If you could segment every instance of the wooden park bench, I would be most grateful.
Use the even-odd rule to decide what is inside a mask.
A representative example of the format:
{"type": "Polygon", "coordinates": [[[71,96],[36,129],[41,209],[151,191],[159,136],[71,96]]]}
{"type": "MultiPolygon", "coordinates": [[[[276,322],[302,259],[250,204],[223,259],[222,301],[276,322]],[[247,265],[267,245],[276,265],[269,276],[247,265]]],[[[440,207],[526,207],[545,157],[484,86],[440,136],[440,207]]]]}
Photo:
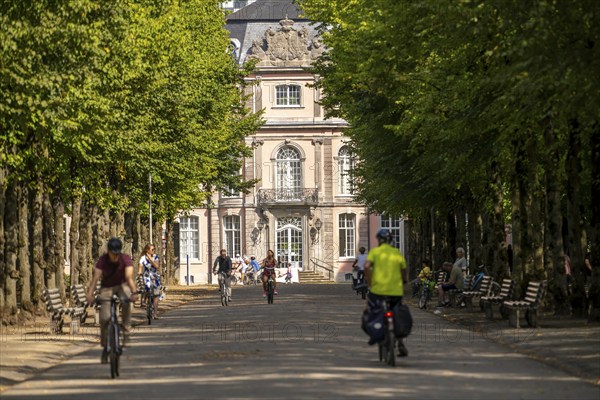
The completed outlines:
{"type": "MultiPolygon", "coordinates": [[[[99,316],[99,310],[100,306],[97,301],[92,304],[87,304],[86,294],[86,290],[82,284],[71,285],[71,296],[72,302],[75,307],[79,307],[84,308],[84,312],[81,317],[80,320],[82,324],[86,321],[88,314],[87,308],[94,308],[95,312],[95,316],[99,316]]],[[[100,286],[98,284],[94,293],[94,296],[97,300],[99,294],[99,290],[100,286]]],[[[97,323],[99,323],[98,318],[95,318],[97,323]]]]}
{"type": "Polygon", "coordinates": [[[536,282],[530,281],[527,288],[526,294],[523,300],[509,301],[504,301],[504,306],[509,312],[509,326],[519,328],[520,312],[521,310],[525,310],[525,317],[529,326],[533,327],[537,327],[538,313],[538,309],[545,291],[545,282],[536,282]]]}
{"type": "Polygon", "coordinates": [[[491,276],[484,276],[481,281],[481,286],[480,284],[479,290],[471,290],[462,292],[462,298],[466,305],[467,311],[471,312],[473,308],[473,299],[475,298],[480,300],[482,296],[488,296],[493,280],[491,276]]]}
{"type": "Polygon", "coordinates": [[[499,311],[503,318],[508,318],[508,313],[503,302],[513,300],[515,283],[513,279],[506,278],[503,279],[499,295],[492,295],[482,296],[481,299],[487,318],[493,319],[493,307],[497,305],[499,306],[499,311]]]}
{"type": "Polygon", "coordinates": [[[462,294],[465,292],[471,291],[472,287],[473,277],[474,276],[470,275],[464,278],[464,284],[463,289],[452,289],[448,291],[449,300],[452,307],[455,307],[463,302],[462,294]]]}
{"type": "Polygon", "coordinates": [[[62,302],[58,288],[52,289],[44,289],[44,296],[47,310],[51,313],[50,318],[51,318],[50,322],[51,332],[57,334],[62,333],[62,329],[64,324],[64,315],[70,316],[71,319],[70,324],[70,333],[72,334],[77,333],[79,329],[81,316],[86,310],[82,307],[65,307],[62,302]]]}

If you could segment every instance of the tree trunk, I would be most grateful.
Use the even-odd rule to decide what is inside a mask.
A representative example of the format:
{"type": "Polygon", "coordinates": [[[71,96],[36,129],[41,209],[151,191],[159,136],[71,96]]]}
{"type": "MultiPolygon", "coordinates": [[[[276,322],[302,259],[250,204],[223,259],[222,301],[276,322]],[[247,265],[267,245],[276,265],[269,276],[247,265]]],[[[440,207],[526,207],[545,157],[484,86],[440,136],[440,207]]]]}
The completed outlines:
{"type": "Polygon", "coordinates": [[[78,248],[79,262],[79,283],[85,285],[90,281],[89,255],[91,240],[91,225],[89,224],[90,216],[90,205],[88,199],[82,201],[80,210],[79,229],[79,239],[77,244],[78,248]]]}
{"type": "Polygon", "coordinates": [[[168,219],[166,223],[166,245],[165,258],[164,262],[161,266],[163,272],[166,276],[166,284],[169,285],[173,282],[173,269],[172,267],[174,263],[174,253],[173,230],[173,219],[168,219]]]}
{"type": "Polygon", "coordinates": [[[441,269],[442,264],[445,261],[443,253],[442,238],[442,228],[435,210],[432,208],[431,215],[432,232],[433,254],[433,259],[432,261],[437,269],[441,269]]]}
{"type": "Polygon", "coordinates": [[[568,220],[569,244],[569,254],[571,261],[573,283],[571,301],[572,308],[574,316],[584,316],[586,311],[587,305],[584,288],[585,278],[583,270],[584,258],[584,240],[585,234],[582,208],[581,183],[582,162],[581,164],[581,135],[579,122],[576,120],[571,120],[569,124],[569,141],[566,162],[566,170],[567,178],[566,189],[568,220]]]}
{"type": "Polygon", "coordinates": [[[33,263],[32,300],[36,306],[41,307],[43,302],[44,279],[46,266],[43,253],[44,249],[43,244],[43,216],[42,212],[43,194],[43,187],[41,182],[32,193],[31,202],[31,243],[33,263]]]}
{"type": "Polygon", "coordinates": [[[547,163],[544,170],[545,174],[546,200],[545,227],[545,253],[549,263],[547,276],[549,277],[548,288],[550,296],[546,296],[546,303],[554,308],[556,314],[565,315],[570,313],[570,308],[567,302],[567,284],[564,272],[564,248],[562,232],[562,222],[560,181],[558,172],[561,155],[558,147],[556,143],[556,138],[551,121],[546,121],[546,125],[544,128],[544,137],[545,145],[549,152],[547,159],[547,163]]]}
{"type": "Polygon", "coordinates": [[[465,207],[461,207],[455,211],[456,219],[456,247],[463,247],[465,250],[465,257],[468,257],[467,248],[468,250],[467,241],[467,235],[468,237],[467,231],[466,212],[465,207]]]}
{"type": "Polygon", "coordinates": [[[20,303],[22,308],[27,311],[33,311],[34,307],[31,298],[32,291],[31,288],[31,268],[29,246],[29,231],[28,222],[29,218],[28,197],[27,185],[20,184],[17,189],[19,228],[19,240],[18,263],[18,267],[20,278],[19,282],[20,288],[20,303]]]}
{"type": "Polygon", "coordinates": [[[90,279],[93,274],[93,270],[94,266],[100,255],[99,250],[99,246],[98,229],[99,213],[98,206],[95,204],[90,204],[90,208],[89,237],[88,251],[89,267],[89,273],[90,279]]]}
{"type": "Polygon", "coordinates": [[[136,254],[133,251],[133,233],[134,227],[135,217],[133,212],[127,212],[124,216],[125,235],[124,248],[124,252],[132,255],[134,259],[136,254]]]}
{"type": "Polygon", "coordinates": [[[140,254],[142,250],[143,245],[142,244],[142,240],[140,234],[141,227],[140,214],[137,210],[136,212],[135,210],[133,220],[134,218],[132,229],[132,253],[136,256],[140,254]]]}
{"type": "Polygon", "coordinates": [[[43,212],[43,232],[44,262],[46,266],[45,286],[49,288],[56,288],[56,274],[58,267],[55,263],[55,259],[53,255],[53,251],[56,239],[56,234],[54,230],[54,218],[53,211],[48,191],[43,191],[43,198],[42,208],[43,212]]]}
{"type": "Polygon", "coordinates": [[[521,296],[521,292],[520,283],[523,282],[523,268],[521,246],[521,211],[520,202],[521,200],[519,191],[515,184],[512,190],[511,203],[511,227],[513,255],[513,266],[512,279],[519,283],[516,286],[515,295],[517,298],[521,296]]]}
{"type": "Polygon", "coordinates": [[[6,200],[4,219],[5,255],[5,275],[4,298],[4,307],[2,314],[14,315],[17,311],[17,282],[19,278],[19,274],[17,270],[17,263],[19,239],[18,231],[19,229],[18,216],[17,185],[11,180],[6,190],[5,200],[6,200]]]}
{"type": "Polygon", "coordinates": [[[591,133],[590,138],[592,178],[591,187],[591,219],[589,236],[591,246],[590,250],[591,254],[592,270],[591,285],[589,293],[589,298],[592,311],[587,318],[589,322],[600,319],[600,123],[597,122],[594,126],[591,133]]]}
{"type": "Polygon", "coordinates": [[[6,253],[5,242],[5,227],[4,223],[6,208],[5,206],[6,202],[5,190],[6,180],[6,171],[4,168],[0,168],[0,314],[5,306],[5,285],[6,277],[5,273],[6,269],[6,261],[5,257],[6,253]]]}
{"type": "Polygon", "coordinates": [[[54,264],[57,269],[55,274],[56,286],[63,297],[65,293],[65,262],[66,258],[65,249],[64,233],[65,229],[64,222],[64,204],[59,194],[56,194],[53,201],[54,221],[54,231],[56,238],[55,238],[53,254],[54,260],[54,264]]]}
{"type": "Polygon", "coordinates": [[[445,257],[453,262],[456,258],[457,240],[457,231],[456,216],[453,211],[449,211],[446,215],[446,236],[445,257]]]}
{"type": "Polygon", "coordinates": [[[76,195],[73,199],[69,241],[70,243],[70,281],[71,285],[79,284],[79,270],[80,270],[78,249],[80,216],[81,206],[81,195],[76,195]]]}

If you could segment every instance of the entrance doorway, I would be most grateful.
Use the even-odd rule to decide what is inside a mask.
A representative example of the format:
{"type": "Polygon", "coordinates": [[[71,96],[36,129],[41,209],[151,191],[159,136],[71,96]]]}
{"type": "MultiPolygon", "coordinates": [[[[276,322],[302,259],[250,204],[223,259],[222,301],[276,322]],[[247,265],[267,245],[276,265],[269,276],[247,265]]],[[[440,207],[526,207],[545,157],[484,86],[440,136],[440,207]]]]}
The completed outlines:
{"type": "Polygon", "coordinates": [[[276,237],[276,257],[280,263],[280,267],[286,267],[289,265],[294,265],[299,268],[303,268],[303,240],[302,217],[284,217],[282,218],[277,218],[276,237]]]}

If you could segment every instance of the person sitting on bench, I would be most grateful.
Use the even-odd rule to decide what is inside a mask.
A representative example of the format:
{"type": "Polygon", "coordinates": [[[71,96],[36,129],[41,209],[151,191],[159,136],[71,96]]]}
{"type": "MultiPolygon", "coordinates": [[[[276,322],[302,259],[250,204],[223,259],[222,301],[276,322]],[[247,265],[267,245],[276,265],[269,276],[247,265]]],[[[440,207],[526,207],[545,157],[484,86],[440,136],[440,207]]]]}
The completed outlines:
{"type": "Polygon", "coordinates": [[[453,266],[453,264],[449,262],[444,262],[442,269],[445,271],[450,273],[449,281],[438,286],[438,291],[440,306],[446,307],[450,305],[450,301],[446,298],[446,292],[453,289],[458,290],[463,290],[464,284],[464,278],[462,270],[460,266],[456,265],[453,266]]]}

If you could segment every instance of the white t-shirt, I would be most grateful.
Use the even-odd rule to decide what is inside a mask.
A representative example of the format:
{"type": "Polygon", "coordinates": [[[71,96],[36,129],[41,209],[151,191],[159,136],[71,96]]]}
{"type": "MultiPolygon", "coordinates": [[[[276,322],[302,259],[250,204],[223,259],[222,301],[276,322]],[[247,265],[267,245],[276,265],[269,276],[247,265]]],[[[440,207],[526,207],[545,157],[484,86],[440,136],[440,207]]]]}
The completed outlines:
{"type": "Polygon", "coordinates": [[[360,271],[364,271],[365,264],[367,259],[367,254],[359,254],[357,257],[357,265],[360,271]]]}

